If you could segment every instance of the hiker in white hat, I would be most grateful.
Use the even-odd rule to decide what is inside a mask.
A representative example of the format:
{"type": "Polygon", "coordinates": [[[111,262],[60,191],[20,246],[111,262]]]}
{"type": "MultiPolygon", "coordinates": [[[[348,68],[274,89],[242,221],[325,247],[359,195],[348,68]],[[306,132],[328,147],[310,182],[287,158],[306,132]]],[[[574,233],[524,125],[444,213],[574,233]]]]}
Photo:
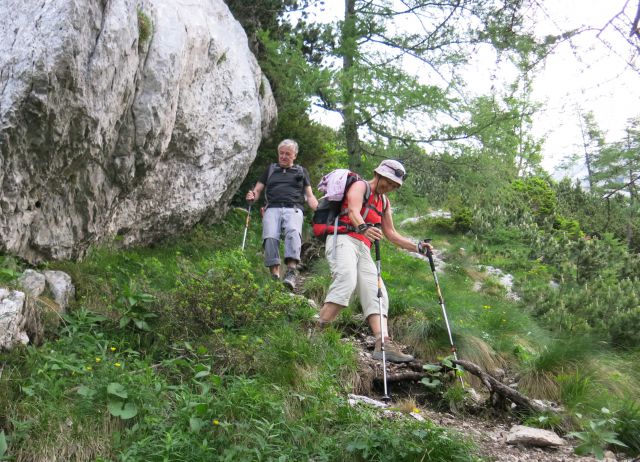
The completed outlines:
{"type": "Polygon", "coordinates": [[[412,252],[425,253],[430,246],[427,242],[415,242],[399,234],[393,225],[392,210],[386,195],[400,187],[406,177],[406,171],[402,164],[395,160],[383,160],[374,171],[374,178],[368,181],[360,180],[353,183],[346,193],[342,206],[346,214],[340,221],[347,224],[344,232],[337,235],[335,245],[326,245],[325,251],[332,275],[332,282],[317,322],[317,328],[322,329],[334,320],[342,309],[349,304],[349,300],[352,294],[357,291],[363,312],[376,338],[376,344],[373,355],[374,359],[383,359],[383,348],[386,353],[386,359],[393,362],[408,362],[414,360],[411,355],[403,353],[400,348],[389,336],[387,325],[388,295],[380,276],[379,265],[379,257],[376,266],[371,255],[371,246],[385,238],[397,246],[412,252]],[[370,193],[365,204],[364,199],[368,190],[370,193]]]}

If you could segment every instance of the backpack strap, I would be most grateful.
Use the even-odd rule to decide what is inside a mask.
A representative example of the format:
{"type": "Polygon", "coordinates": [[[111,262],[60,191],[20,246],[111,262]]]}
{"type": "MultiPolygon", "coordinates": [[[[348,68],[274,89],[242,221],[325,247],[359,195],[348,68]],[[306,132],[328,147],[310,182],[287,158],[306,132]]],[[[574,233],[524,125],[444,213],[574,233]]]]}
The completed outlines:
{"type": "MultiPolygon", "coordinates": [[[[333,244],[333,255],[336,256],[336,250],[337,240],[339,221],[340,217],[348,214],[348,209],[343,210],[336,217],[334,223],[334,228],[333,237],[334,235],[333,244]]],[[[371,188],[369,182],[361,178],[356,181],[364,181],[366,189],[363,204],[367,203],[371,195],[371,188]]],[[[362,218],[365,219],[368,213],[369,209],[367,208],[362,218]]],[[[346,192],[343,201],[343,205],[346,198],[346,192]]]]}
{"type": "Polygon", "coordinates": [[[265,185],[264,196],[265,205],[264,208],[268,208],[267,190],[269,181],[275,170],[278,166],[278,164],[276,163],[271,163],[269,166],[265,185]]]}

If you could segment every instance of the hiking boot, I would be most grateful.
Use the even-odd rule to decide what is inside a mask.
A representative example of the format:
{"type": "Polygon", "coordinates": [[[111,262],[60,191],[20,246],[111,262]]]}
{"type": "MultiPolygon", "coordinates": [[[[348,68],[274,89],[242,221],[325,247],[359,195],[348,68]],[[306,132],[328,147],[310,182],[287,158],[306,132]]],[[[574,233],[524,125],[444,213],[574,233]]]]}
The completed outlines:
{"type": "Polygon", "coordinates": [[[279,274],[276,274],[272,273],[271,276],[274,281],[279,281],[280,279],[280,278],[279,274]]]}
{"type": "MultiPolygon", "coordinates": [[[[408,354],[402,353],[401,349],[398,344],[397,344],[387,337],[385,340],[385,356],[386,360],[392,362],[397,363],[410,362],[414,360],[414,357],[408,354]]],[[[373,359],[382,360],[381,339],[377,339],[375,345],[374,351],[372,355],[373,359]]]]}
{"type": "Polygon", "coordinates": [[[285,274],[283,281],[283,284],[289,288],[290,290],[294,290],[295,288],[296,283],[295,276],[296,278],[296,273],[294,269],[288,269],[285,274]]]}

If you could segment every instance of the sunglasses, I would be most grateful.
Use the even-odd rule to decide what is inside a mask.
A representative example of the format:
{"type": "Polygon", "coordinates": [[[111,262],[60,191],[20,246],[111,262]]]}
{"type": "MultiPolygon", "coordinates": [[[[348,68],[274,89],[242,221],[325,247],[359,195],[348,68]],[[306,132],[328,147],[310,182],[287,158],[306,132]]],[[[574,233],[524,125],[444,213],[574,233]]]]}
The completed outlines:
{"type": "Polygon", "coordinates": [[[392,168],[390,169],[394,171],[395,176],[403,181],[407,178],[408,174],[409,173],[407,173],[401,169],[396,169],[392,168]]]}

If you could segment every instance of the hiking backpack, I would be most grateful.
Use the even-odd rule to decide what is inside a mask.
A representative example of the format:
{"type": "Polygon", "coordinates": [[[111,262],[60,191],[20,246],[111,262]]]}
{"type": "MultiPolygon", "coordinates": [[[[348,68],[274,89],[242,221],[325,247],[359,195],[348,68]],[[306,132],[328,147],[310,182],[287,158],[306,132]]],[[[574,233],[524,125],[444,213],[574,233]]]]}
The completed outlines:
{"type": "MultiPolygon", "coordinates": [[[[342,211],[342,205],[348,189],[356,182],[362,180],[364,181],[360,175],[347,169],[336,169],[324,176],[318,186],[318,190],[326,194],[320,200],[312,218],[313,230],[314,236],[323,240],[327,235],[356,231],[353,227],[344,223],[340,223],[340,217],[346,215],[346,211],[342,211]]],[[[362,216],[365,220],[372,207],[367,205],[371,195],[371,191],[369,183],[365,180],[366,190],[363,202],[364,211],[362,216]]],[[[386,198],[383,194],[383,210],[386,209],[386,198]]]]}

